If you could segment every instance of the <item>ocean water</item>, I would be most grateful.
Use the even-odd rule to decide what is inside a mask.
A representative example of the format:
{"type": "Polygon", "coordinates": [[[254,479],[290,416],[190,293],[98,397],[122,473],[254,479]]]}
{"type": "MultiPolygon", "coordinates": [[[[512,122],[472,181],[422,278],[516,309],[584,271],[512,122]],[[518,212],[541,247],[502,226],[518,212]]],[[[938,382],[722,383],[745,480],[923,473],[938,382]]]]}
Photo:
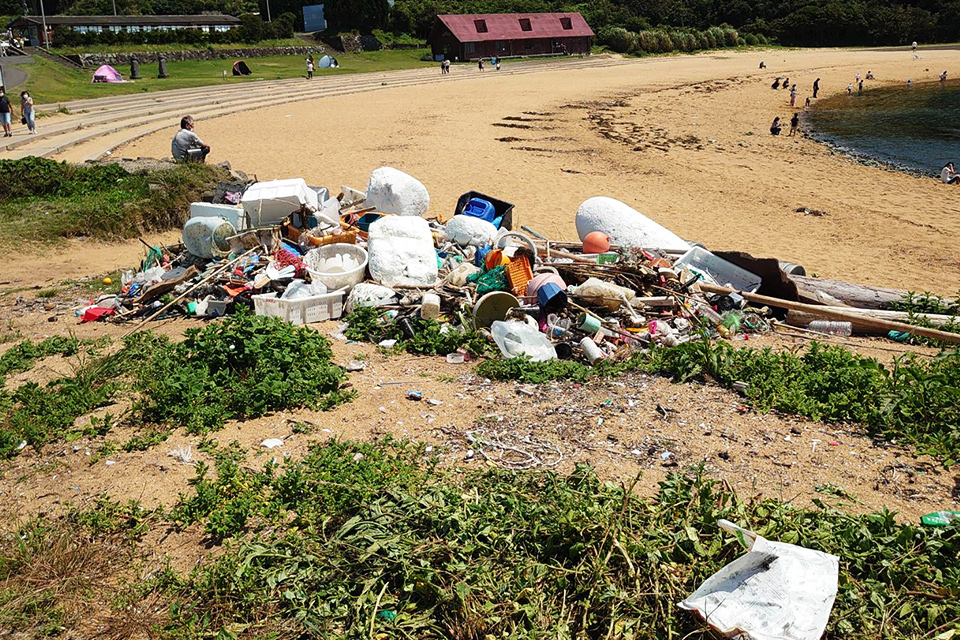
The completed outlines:
{"type": "Polygon", "coordinates": [[[914,173],[937,175],[946,162],[952,160],[960,167],[960,81],[951,80],[944,84],[938,82],[899,86],[868,89],[861,95],[846,93],[820,100],[811,111],[808,120],[813,136],[862,158],[872,158],[914,173]]]}

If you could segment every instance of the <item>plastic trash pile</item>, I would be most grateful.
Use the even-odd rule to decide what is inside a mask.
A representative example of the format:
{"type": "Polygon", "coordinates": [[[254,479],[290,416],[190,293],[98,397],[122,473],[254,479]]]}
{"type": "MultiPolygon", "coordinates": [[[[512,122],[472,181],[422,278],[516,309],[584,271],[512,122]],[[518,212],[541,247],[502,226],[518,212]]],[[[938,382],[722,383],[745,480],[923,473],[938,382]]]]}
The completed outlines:
{"type": "Polygon", "coordinates": [[[608,197],[591,197],[577,209],[575,221],[581,242],[555,242],[527,226],[517,227],[513,204],[478,192],[462,194],[450,218],[428,217],[431,196],[417,179],[393,168],[381,167],[374,170],[364,191],[345,186],[337,197],[300,179],[221,185],[210,202],[193,203],[179,246],[151,247],[139,271],[123,273],[120,293],[102,298],[77,312],[83,321],[146,319],[187,315],[206,318],[221,316],[242,307],[300,324],[339,318],[345,312],[365,306],[382,309],[382,322],[396,322],[410,338],[426,320],[438,321],[450,330],[485,330],[505,357],[525,356],[535,361],[576,358],[593,363],[619,357],[654,343],[672,346],[705,334],[738,340],[769,330],[764,309],[749,308],[740,294],[705,294],[700,285],[712,283],[751,293],[760,287],[762,278],[676,235],[623,203],[608,197]]]}

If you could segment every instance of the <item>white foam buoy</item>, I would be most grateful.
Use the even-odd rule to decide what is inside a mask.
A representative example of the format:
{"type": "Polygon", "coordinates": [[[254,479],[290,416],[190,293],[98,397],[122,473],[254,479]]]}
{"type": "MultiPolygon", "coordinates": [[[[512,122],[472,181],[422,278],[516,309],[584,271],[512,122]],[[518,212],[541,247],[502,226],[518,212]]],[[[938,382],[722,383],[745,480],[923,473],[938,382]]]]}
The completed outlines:
{"type": "Polygon", "coordinates": [[[403,216],[421,216],[426,213],[429,206],[430,198],[426,187],[415,178],[399,170],[389,167],[380,167],[372,172],[367,185],[365,206],[375,207],[377,211],[403,216]]]}
{"type": "Polygon", "coordinates": [[[610,197],[598,196],[584,201],[578,209],[575,220],[578,234],[582,242],[590,232],[600,231],[611,237],[611,244],[622,246],[680,251],[686,251],[691,247],[688,243],[672,232],[624,203],[610,197]]]}

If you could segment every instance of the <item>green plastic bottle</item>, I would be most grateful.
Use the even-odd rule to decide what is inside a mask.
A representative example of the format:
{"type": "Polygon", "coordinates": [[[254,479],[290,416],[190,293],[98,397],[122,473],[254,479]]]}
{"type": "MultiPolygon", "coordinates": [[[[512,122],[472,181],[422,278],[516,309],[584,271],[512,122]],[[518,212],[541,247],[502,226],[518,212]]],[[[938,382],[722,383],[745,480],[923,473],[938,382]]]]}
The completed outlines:
{"type": "Polygon", "coordinates": [[[945,527],[950,525],[953,520],[960,519],[960,512],[946,510],[942,510],[927,514],[921,517],[921,522],[923,525],[935,527],[945,527]]]}

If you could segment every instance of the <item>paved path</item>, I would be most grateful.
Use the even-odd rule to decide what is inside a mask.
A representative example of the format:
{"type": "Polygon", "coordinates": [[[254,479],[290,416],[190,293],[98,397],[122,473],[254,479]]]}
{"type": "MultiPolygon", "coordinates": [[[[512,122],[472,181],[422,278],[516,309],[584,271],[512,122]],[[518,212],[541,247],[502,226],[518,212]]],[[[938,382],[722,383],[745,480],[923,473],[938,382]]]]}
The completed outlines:
{"type": "Polygon", "coordinates": [[[30,56],[9,56],[0,58],[0,66],[3,72],[3,82],[6,91],[12,95],[12,89],[17,86],[24,83],[27,78],[27,73],[21,69],[12,65],[32,63],[33,61],[30,56]]]}
{"type": "Polygon", "coordinates": [[[421,69],[335,76],[308,81],[302,78],[234,84],[224,87],[212,86],[69,102],[58,105],[38,105],[38,111],[52,112],[63,107],[70,113],[38,121],[38,135],[31,136],[15,129],[15,135],[0,151],[0,158],[13,159],[33,155],[52,158],[70,148],[70,157],[80,160],[98,160],[124,144],[163,129],[172,129],[183,114],[188,113],[201,120],[251,110],[251,105],[295,102],[400,87],[467,80],[552,71],[578,72],[599,67],[635,64],[635,60],[595,56],[583,58],[513,62],[499,72],[491,71],[480,74],[474,68],[457,65],[450,75],[441,75],[438,69],[421,69]]]}

